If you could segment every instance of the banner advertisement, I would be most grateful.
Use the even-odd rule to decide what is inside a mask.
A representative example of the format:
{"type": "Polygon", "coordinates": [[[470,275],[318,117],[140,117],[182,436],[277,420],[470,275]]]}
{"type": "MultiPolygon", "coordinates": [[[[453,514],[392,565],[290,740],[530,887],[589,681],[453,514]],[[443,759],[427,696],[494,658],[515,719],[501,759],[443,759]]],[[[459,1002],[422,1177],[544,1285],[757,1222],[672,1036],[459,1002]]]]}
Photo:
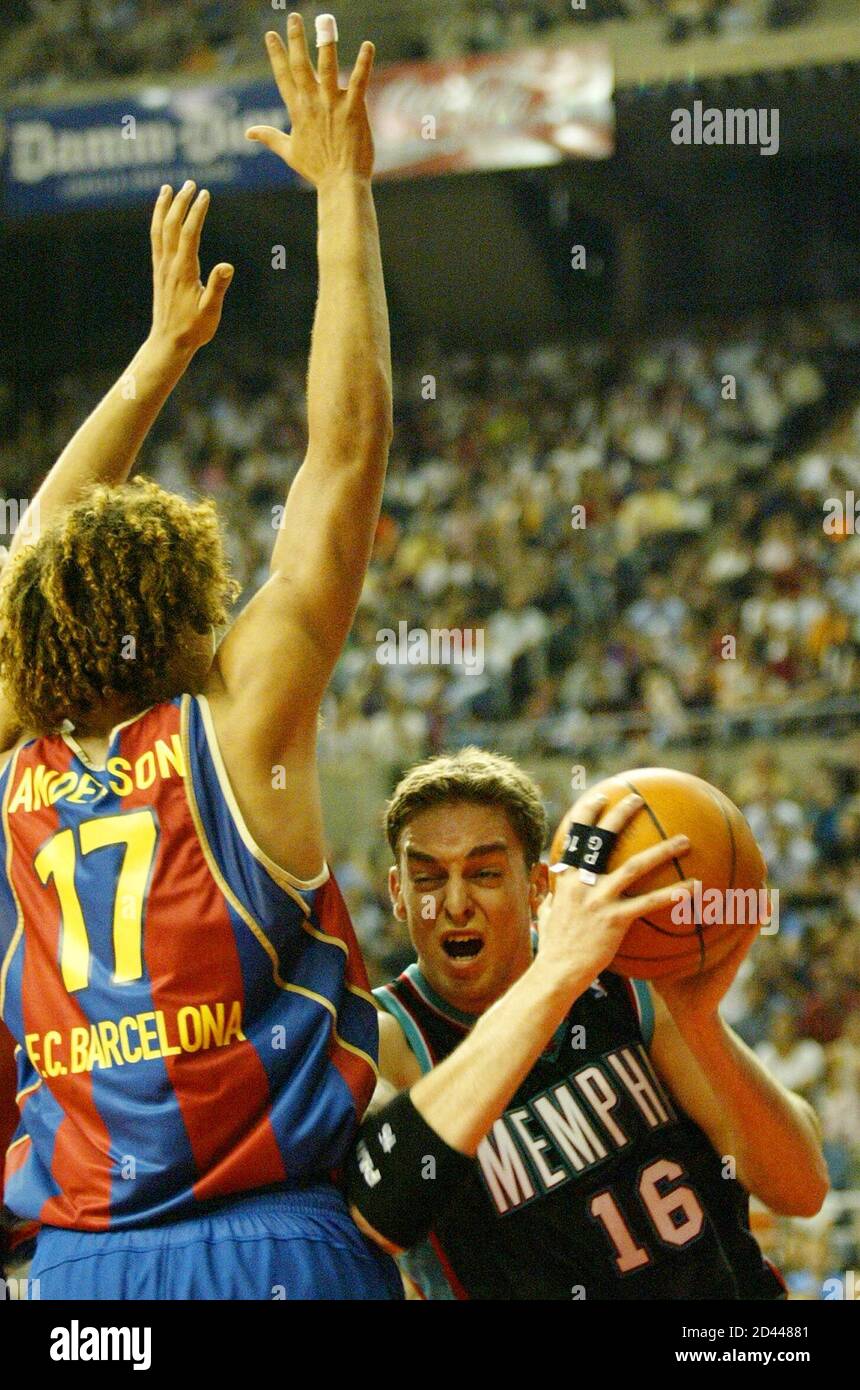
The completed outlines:
{"type": "MultiPolygon", "coordinates": [[[[86,105],[12,108],[4,113],[2,132],[3,208],[13,216],[151,201],[164,181],[178,188],[188,177],[215,192],[273,189],[300,182],[295,174],[261,145],[245,140],[245,129],[254,124],[286,126],[286,111],[272,82],[184,87],[137,87],[128,98],[86,105]]],[[[378,176],[388,178],[499,168],[532,167],[577,157],[606,158],[613,153],[612,64],[604,45],[579,44],[557,48],[537,47],[446,62],[394,64],[376,71],[369,100],[378,176]]]]}

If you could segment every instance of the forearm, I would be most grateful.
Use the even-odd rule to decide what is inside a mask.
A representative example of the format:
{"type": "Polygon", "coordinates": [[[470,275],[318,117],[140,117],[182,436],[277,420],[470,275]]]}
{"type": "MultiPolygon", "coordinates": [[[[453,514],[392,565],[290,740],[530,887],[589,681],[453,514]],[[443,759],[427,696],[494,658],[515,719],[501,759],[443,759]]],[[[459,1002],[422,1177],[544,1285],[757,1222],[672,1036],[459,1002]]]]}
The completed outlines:
{"type": "Polygon", "coordinates": [[[310,457],[330,466],[364,448],[387,450],[392,430],[392,387],[389,327],[377,222],[369,178],[341,174],[321,184],[318,190],[318,240],[319,286],[309,365],[307,401],[310,457]]]}
{"type": "Polygon", "coordinates": [[[568,1013],[576,997],[586,988],[594,973],[578,981],[560,980],[556,975],[542,970],[538,959],[493,1007],[481,1016],[464,1042],[444,1061],[414,1084],[409,1092],[415,1108],[446,1143],[464,1153],[473,1155],[568,1013]]]}
{"type": "Polygon", "coordinates": [[[686,1021],[676,1016],[675,1023],[718,1099],[725,1119],[726,1153],[735,1156],[738,1177],[745,1187],[778,1214],[812,1215],[819,1209],[828,1186],[827,1170],[821,1147],[819,1122],[810,1106],[771,1077],[755,1055],[717,1014],[707,1020],[686,1021]]]}
{"type": "Polygon", "coordinates": [[[180,351],[149,337],[104,398],[77,431],[52,468],[23,519],[13,540],[11,552],[37,540],[40,530],[48,525],[90,485],[100,483],[116,486],[128,478],[142,444],[168,396],[188,366],[193,353],[180,351]]]}
{"type": "Polygon", "coordinates": [[[569,1011],[575,998],[594,976],[586,971],[574,982],[536,961],[492,1008],[480,1017],[467,1037],[448,1058],[401,1093],[366,1118],[347,1164],[347,1188],[351,1214],[361,1230],[392,1254],[408,1248],[425,1235],[460,1183],[471,1171],[471,1163],[481,1143],[569,1011]],[[428,1161],[433,1161],[434,1183],[426,1183],[428,1161]]]}

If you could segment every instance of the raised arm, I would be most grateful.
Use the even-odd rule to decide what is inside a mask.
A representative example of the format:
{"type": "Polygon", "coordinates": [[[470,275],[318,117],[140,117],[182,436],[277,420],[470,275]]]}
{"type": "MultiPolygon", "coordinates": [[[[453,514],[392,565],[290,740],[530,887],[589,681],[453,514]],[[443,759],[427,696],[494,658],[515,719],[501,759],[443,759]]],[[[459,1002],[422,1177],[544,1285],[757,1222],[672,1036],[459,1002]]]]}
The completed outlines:
{"type": "Polygon", "coordinates": [[[323,838],[316,747],[318,709],[355,614],[371,552],[393,428],[389,332],[378,233],[370,185],[373,151],[365,100],[374,47],[363,43],[347,89],[338,87],[336,44],[330,40],[321,47],[318,78],[311,64],[301,18],[291,14],[288,23],[289,52],[274,33],[266,37],[277,82],[292,119],[290,136],[270,127],[252,127],[248,136],[264,143],[317,188],[319,285],[308,376],[308,445],[304,460],[291,486],[273,549],[270,578],[242,611],[220,645],[205,689],[231,787],[254,839],[277,864],[302,879],[314,878],[322,868],[323,838]]]}
{"type": "MultiPolygon", "coordinates": [[[[210,341],[217,329],[233,267],[224,263],[214,266],[205,288],[200,281],[199,244],[210,196],[204,189],[194,201],[195,185],[189,181],[175,197],[169,185],[164,186],[156,202],[151,223],[153,286],[153,323],[148,337],[110,390],[73,436],[49,472],[21,520],[10,547],[10,558],[23,546],[35,543],[42,532],[92,484],[120,485],[127,480],[143,442],[174,386],[184,373],[198,348],[210,341]]],[[[0,750],[11,746],[22,731],[0,695],[0,750]]]]}
{"type": "Polygon", "coordinates": [[[238,707],[240,732],[262,767],[278,761],[300,740],[310,754],[319,706],[357,609],[378,519],[393,421],[389,332],[378,232],[370,184],[373,152],[365,100],[373,59],[373,45],[363,44],[347,89],[338,87],[336,44],[327,41],[320,50],[319,78],[313,73],[301,18],[291,14],[288,24],[289,52],[276,34],[267,35],[269,56],[292,122],[290,136],[269,127],[253,127],[247,134],[265,144],[317,187],[319,285],[308,372],[308,442],[306,455],[288,493],[279,528],[275,532],[270,579],[244,609],[219,648],[213,682],[221,681],[222,723],[229,720],[229,704],[238,707]]]}
{"type": "Polygon", "coordinates": [[[232,275],[232,267],[221,263],[213,269],[206,288],[200,283],[199,244],[210,196],[204,189],[193,203],[195,185],[189,181],[175,197],[167,184],[162,189],[154,209],[151,224],[153,279],[153,323],[148,337],[110,390],[73,436],[44,480],[13,538],[10,555],[31,542],[92,484],[119,485],[127,480],[143,442],[174,386],[184,373],[197,349],[212,338],[220,320],[224,296],[232,275]]]}

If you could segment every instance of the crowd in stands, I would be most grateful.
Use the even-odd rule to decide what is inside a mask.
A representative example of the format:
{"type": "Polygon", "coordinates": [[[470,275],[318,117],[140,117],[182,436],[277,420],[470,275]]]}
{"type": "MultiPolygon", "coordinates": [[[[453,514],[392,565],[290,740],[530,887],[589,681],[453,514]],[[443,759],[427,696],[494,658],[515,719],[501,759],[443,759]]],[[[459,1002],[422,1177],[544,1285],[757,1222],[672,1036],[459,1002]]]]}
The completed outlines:
{"type": "MultiPolygon", "coordinates": [[[[860,1047],[860,787],[856,741],[852,747],[832,746],[828,754],[804,765],[802,783],[788,777],[773,754],[763,753],[726,788],[742,807],[766,855],[771,882],[780,892],[779,930],[774,936],[759,938],[722,1005],[722,1013],[777,1079],[812,1102],[822,1126],[824,1149],[835,1199],[819,1220],[808,1225],[762,1216],[762,1246],[783,1270],[794,1297],[821,1298],[824,1285],[855,1267],[860,1251],[860,1047]]],[[[838,1297],[838,1285],[831,1283],[825,1297],[838,1297]]]]}
{"type": "MultiPolygon", "coordinates": [[[[275,7],[260,0],[57,0],[4,0],[4,33],[0,40],[0,88],[6,100],[50,95],[67,84],[159,75],[224,75],[256,63],[265,64],[262,33],[286,20],[287,5],[275,7]]],[[[765,26],[777,27],[810,18],[818,0],[574,0],[458,0],[431,6],[406,3],[393,10],[375,0],[365,0],[366,32],[373,36],[384,60],[443,57],[453,52],[485,52],[536,41],[561,27],[615,19],[661,16],[666,20],[666,38],[677,43],[695,35],[743,33],[765,26]]],[[[314,16],[325,8],[303,0],[290,0],[289,8],[301,11],[312,34],[314,16]]],[[[353,25],[360,15],[351,7],[348,18],[353,25]]]]}
{"type": "MultiPolygon", "coordinates": [[[[848,402],[827,429],[846,370],[860,358],[860,308],[844,303],[717,330],[669,334],[643,341],[620,360],[606,341],[479,357],[425,346],[395,372],[396,431],[374,555],[355,623],[326,700],[325,749],[336,757],[401,749],[406,757],[481,739],[501,744],[518,730],[518,752],[553,753],[584,745],[602,719],[639,720],[659,748],[685,739],[696,720],[708,715],[722,732],[753,709],[774,719],[782,708],[853,698],[860,687],[860,543],[853,499],[860,501],[860,411],[848,402]],[[448,635],[448,659],[435,664],[386,663],[381,634],[399,632],[448,635]]],[[[228,369],[222,355],[200,358],[169,400],[143,452],[144,469],[169,488],[212,495],[226,521],[233,566],[248,593],[263,580],[285,491],[302,459],[305,439],[304,360],[278,360],[252,344],[236,346],[228,369]]],[[[6,498],[25,497],[111,381],[105,372],[47,382],[14,416],[8,385],[0,473],[6,498]]]]}
{"type": "MultiPolygon", "coordinates": [[[[619,743],[614,766],[671,761],[692,711],[777,710],[788,702],[857,701],[860,666],[860,535],[854,534],[854,495],[860,503],[860,410],[844,383],[860,353],[860,307],[844,303],[645,339],[621,355],[602,342],[483,356],[445,353],[429,344],[395,368],[396,431],[374,554],[354,627],[326,699],[321,743],[324,762],[369,758],[397,772],[419,758],[470,740],[498,748],[500,731],[518,727],[531,754],[575,754],[595,717],[640,711],[649,743],[619,743]],[[384,665],[379,659],[379,633],[405,622],[411,629],[482,632],[485,668],[472,674],[462,665],[384,665]]],[[[744,810],[783,898],[779,933],[761,940],[725,1002],[727,1018],[777,1075],[814,1101],[821,1116],[834,1190],[860,1187],[860,767],[856,746],[833,742],[795,786],[769,754],[744,763],[725,789],[744,810]]],[[[277,516],[305,446],[305,359],[280,360],[237,342],[199,361],[173,394],[142,451],[141,468],[169,488],[216,498],[235,571],[250,593],[266,576],[277,516]]],[[[0,382],[0,483],[6,498],[25,498],[110,383],[110,372],[60,376],[20,402],[10,383],[0,382]]],[[[389,857],[380,832],[377,851],[333,844],[330,854],[376,984],[411,960],[409,944],[389,909],[386,880],[389,857]]],[[[818,1251],[797,1256],[798,1292],[812,1263],[858,1260],[859,1215],[847,1212],[818,1251]]],[[[768,1237],[792,1269],[793,1229],[776,1226],[768,1237]]],[[[716,781],[713,746],[702,742],[694,770],[716,781]]]]}

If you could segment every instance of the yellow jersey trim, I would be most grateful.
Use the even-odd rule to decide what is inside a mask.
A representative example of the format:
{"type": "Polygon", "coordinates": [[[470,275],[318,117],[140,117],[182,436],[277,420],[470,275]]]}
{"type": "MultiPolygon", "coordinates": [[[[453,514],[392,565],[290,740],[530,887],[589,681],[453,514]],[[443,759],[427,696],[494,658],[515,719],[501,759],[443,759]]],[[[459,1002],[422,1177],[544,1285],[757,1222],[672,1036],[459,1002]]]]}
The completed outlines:
{"type": "MultiPolygon", "coordinates": [[[[86,754],[72,734],[61,731],[60,736],[69,748],[84,766],[91,771],[100,772],[106,771],[107,763],[102,764],[91,762],[86,754]]],[[[156,706],[150,705],[138,713],[112,727],[107,736],[109,750],[115,736],[117,732],[135,723],[156,706]]]]}
{"type": "Polygon", "coordinates": [[[42,1084],[42,1079],[39,1079],[38,1081],[23,1089],[15,1096],[15,1103],[19,1105],[21,1101],[28,1095],[38,1089],[42,1084]]]}
{"type": "Polygon", "coordinates": [[[23,914],[13,880],[12,871],[12,850],[13,846],[8,817],[8,805],[10,790],[14,783],[21,746],[14,750],[10,763],[10,768],[2,805],[2,817],[3,829],[6,840],[6,876],[16,909],[17,921],[9,946],[0,967],[0,1018],[4,1015],[6,983],[12,959],[23,934],[24,926],[23,914]]]}
{"type": "Polygon", "coordinates": [[[378,1081],[379,1074],[377,1063],[362,1049],[342,1038],[337,1031],[338,1013],[332,1002],[321,994],[288,981],[281,976],[276,948],[261,925],[244,906],[222,874],[208,840],[197,803],[191,771],[189,731],[190,697],[183,696],[180,736],[186,770],[185,788],[186,797],[196,834],[214,882],[270,959],[274,981],[280,989],[304,996],[319,1004],[332,1016],[334,1037],[338,1044],[367,1063],[378,1081]]]}
{"type": "MultiPolygon", "coordinates": [[[[287,889],[295,889],[301,892],[310,891],[322,886],[330,876],[328,866],[324,861],[321,869],[316,876],[308,880],[301,880],[273,861],[258,845],[249,831],[235,797],[223,760],[209,703],[204,695],[195,696],[200,707],[207,741],[218,781],[232,818],[245,846],[256,860],[263,866],[278,886],[287,889]]],[[[190,700],[191,696],[184,696],[183,700],[190,700]]]]}

